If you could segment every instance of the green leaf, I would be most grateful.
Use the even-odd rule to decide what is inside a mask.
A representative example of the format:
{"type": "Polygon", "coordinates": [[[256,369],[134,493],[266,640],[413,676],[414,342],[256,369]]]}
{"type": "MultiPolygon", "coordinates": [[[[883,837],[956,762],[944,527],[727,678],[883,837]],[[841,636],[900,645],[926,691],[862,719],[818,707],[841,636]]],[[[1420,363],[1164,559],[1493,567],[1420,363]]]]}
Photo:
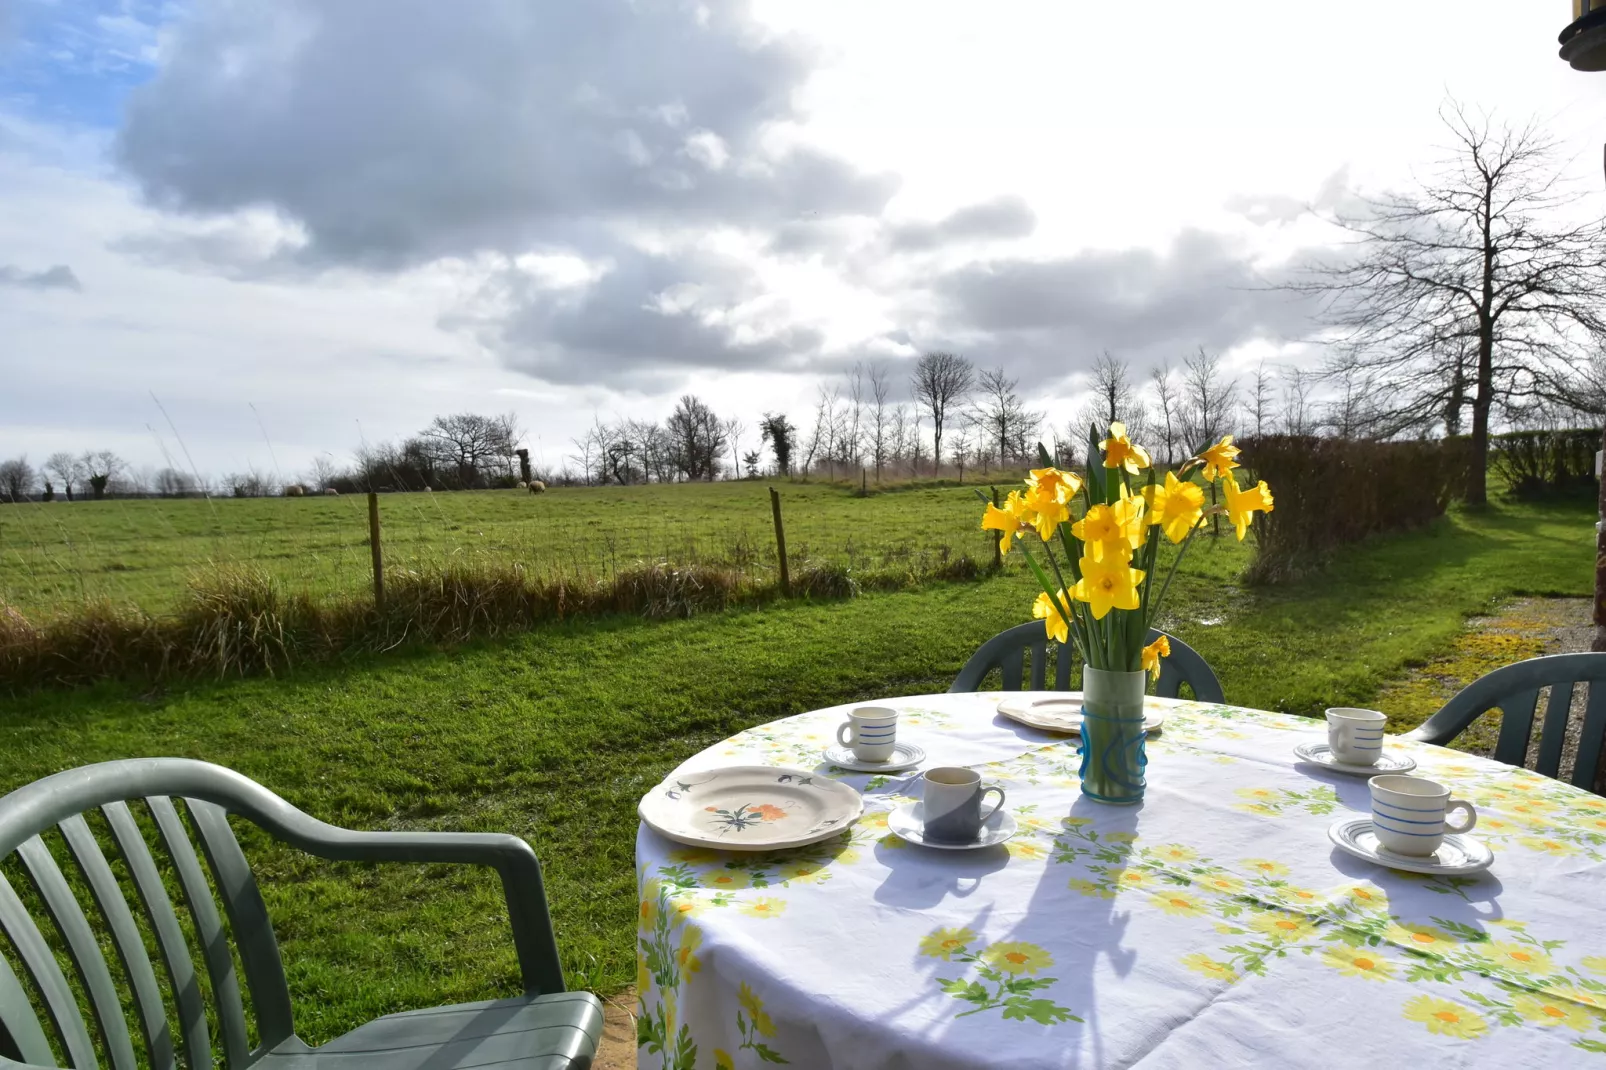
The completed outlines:
{"type": "Polygon", "coordinates": [[[752,1050],[765,1062],[780,1064],[787,1064],[790,1062],[763,1043],[758,1043],[753,1046],[752,1050]]]}
{"type": "Polygon", "coordinates": [[[1006,1003],[1002,1015],[1004,1019],[1019,1020],[1031,1020],[1046,1025],[1060,1024],[1066,1021],[1082,1022],[1083,1019],[1073,1014],[1069,1009],[1046,999],[1032,999],[1030,1000],[1011,1000],[1006,1003]]]}
{"type": "Polygon", "coordinates": [[[1589,1052],[1606,1054],[1606,1042],[1601,1041],[1590,1038],[1582,1038],[1575,1041],[1573,1046],[1589,1052]]]}

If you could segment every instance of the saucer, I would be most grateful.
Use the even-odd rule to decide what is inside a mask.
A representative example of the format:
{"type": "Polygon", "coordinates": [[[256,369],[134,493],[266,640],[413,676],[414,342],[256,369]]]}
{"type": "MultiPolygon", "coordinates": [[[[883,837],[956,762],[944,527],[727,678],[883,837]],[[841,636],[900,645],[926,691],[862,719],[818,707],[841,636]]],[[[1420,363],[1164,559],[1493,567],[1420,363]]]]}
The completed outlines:
{"type": "Polygon", "coordinates": [[[1384,750],[1376,763],[1368,765],[1341,762],[1334,757],[1328,742],[1314,741],[1296,745],[1294,752],[1305,761],[1333,771],[1350,775],[1365,776],[1408,773],[1417,766],[1413,758],[1384,750]]]}
{"type": "Polygon", "coordinates": [[[1357,857],[1397,870],[1436,875],[1461,875],[1481,872],[1489,868],[1493,860],[1493,853],[1484,842],[1463,834],[1446,834],[1440,847],[1431,856],[1407,856],[1388,851],[1380,846],[1370,818],[1353,816],[1340,819],[1328,829],[1328,837],[1335,846],[1357,857]]]}
{"type": "Polygon", "coordinates": [[[888,815],[888,827],[891,832],[909,843],[944,850],[970,850],[1002,844],[1014,836],[1018,828],[1016,820],[1004,808],[999,808],[982,823],[981,833],[977,840],[967,843],[955,843],[927,840],[924,835],[923,802],[917,801],[902,805],[888,815]]]}
{"type": "MultiPolygon", "coordinates": [[[[1041,730],[1079,735],[1082,718],[1082,692],[1022,692],[999,700],[996,711],[1002,716],[1041,730]]],[[[1146,703],[1144,713],[1144,728],[1146,733],[1155,733],[1161,729],[1169,711],[1146,703]]]]}
{"type": "Polygon", "coordinates": [[[926,755],[922,747],[909,743],[900,741],[894,744],[893,754],[888,760],[880,762],[865,761],[856,757],[850,747],[832,746],[825,751],[825,758],[829,763],[847,770],[863,772],[891,772],[915,767],[925,760],[926,755]]]}

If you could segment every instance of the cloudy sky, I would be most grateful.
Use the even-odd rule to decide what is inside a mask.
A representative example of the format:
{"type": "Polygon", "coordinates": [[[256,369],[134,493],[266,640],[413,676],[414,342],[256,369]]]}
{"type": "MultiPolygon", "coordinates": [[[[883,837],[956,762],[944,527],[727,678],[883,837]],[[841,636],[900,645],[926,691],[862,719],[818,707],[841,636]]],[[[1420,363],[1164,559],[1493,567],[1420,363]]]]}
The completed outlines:
{"type": "Polygon", "coordinates": [[[1331,234],[1300,209],[1410,179],[1442,155],[1437,110],[1446,95],[1520,119],[1537,115],[1574,156],[1581,210],[1601,211],[1606,77],[1573,73],[1554,54],[1569,3],[1241,0],[1212,4],[895,0],[272,0],[0,0],[0,456],[107,447],[154,466],[185,445],[204,471],[300,471],[314,456],[413,431],[441,411],[518,412],[538,456],[555,465],[593,415],[660,417],[689,390],[753,425],[766,408],[805,415],[817,381],[865,359],[902,368],[924,349],[950,348],[1019,376],[1035,396],[1068,406],[1090,361],[1104,348],[1143,366],[1208,345],[1235,363],[1312,359],[1306,310],[1255,285],[1331,234]]]}

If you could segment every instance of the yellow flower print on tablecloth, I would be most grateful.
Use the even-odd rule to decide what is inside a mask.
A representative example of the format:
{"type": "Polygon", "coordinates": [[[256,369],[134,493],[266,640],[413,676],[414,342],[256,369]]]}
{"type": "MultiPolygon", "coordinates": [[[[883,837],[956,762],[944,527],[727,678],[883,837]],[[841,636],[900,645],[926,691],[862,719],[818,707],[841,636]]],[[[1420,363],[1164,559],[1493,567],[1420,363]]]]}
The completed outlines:
{"type": "Polygon", "coordinates": [[[1242,863],[1258,876],[1282,879],[1288,876],[1290,871],[1286,865],[1269,859],[1245,859],[1242,863]]]}
{"type": "Polygon", "coordinates": [[[1606,956],[1589,956],[1583,958],[1580,963],[1585,969],[1598,974],[1606,975],[1606,956]]]}
{"type": "Polygon", "coordinates": [[[702,932],[697,926],[686,925],[680,946],[676,953],[676,960],[680,968],[682,977],[688,977],[700,972],[701,962],[696,953],[702,946],[702,932]]]}
{"type": "Polygon", "coordinates": [[[1042,860],[1048,856],[1048,850],[1043,845],[1030,840],[1012,839],[1006,843],[1006,849],[1010,857],[1030,861],[1042,860]]]}
{"type": "Polygon", "coordinates": [[[1414,950],[1444,953],[1453,950],[1457,945],[1456,939],[1444,930],[1431,925],[1399,922],[1391,922],[1385,929],[1384,937],[1397,945],[1414,950]]]}
{"type": "Polygon", "coordinates": [[[1196,883],[1212,891],[1229,895],[1235,895],[1241,892],[1245,886],[1242,880],[1225,873],[1213,873],[1197,878],[1196,883]]]}
{"type": "Polygon", "coordinates": [[[776,1036],[776,1028],[760,999],[745,980],[740,986],[738,996],[737,1026],[742,1039],[738,1050],[752,1050],[765,1062],[783,1064],[790,1062],[763,1042],[776,1036]]]}
{"type": "Polygon", "coordinates": [[[1012,941],[992,944],[981,953],[981,960],[1000,971],[1014,975],[1034,974],[1053,965],[1053,958],[1047,951],[1036,945],[1026,942],[1012,941]]]}
{"type": "Polygon", "coordinates": [[[1191,971],[1210,977],[1232,982],[1237,980],[1237,975],[1229,963],[1218,960],[1202,953],[1194,953],[1183,957],[1182,964],[1191,971]]]}
{"type": "Polygon", "coordinates": [[[924,956],[948,960],[957,952],[962,952],[969,943],[976,939],[977,935],[972,929],[962,928],[939,928],[921,939],[919,946],[919,953],[924,956]]]}
{"type": "Polygon", "coordinates": [[[694,865],[703,865],[719,861],[722,857],[720,853],[710,849],[702,848],[684,847],[670,852],[668,857],[675,862],[694,865]]]}
{"type": "Polygon", "coordinates": [[[1359,884],[1344,890],[1341,894],[1351,905],[1364,911],[1372,911],[1384,909],[1388,906],[1387,896],[1378,888],[1369,884],[1359,884]]]}
{"type": "Polygon", "coordinates": [[[734,1070],[734,1063],[730,1054],[722,1049],[714,1049],[713,1053],[715,1061],[715,1070],[734,1070]]]}
{"type": "Polygon", "coordinates": [[[1576,853],[1576,849],[1570,845],[1556,839],[1547,837],[1521,837],[1518,841],[1521,845],[1531,850],[1559,857],[1565,857],[1576,853]]]}
{"type": "Polygon", "coordinates": [[[739,1005],[758,1034],[765,1037],[773,1037],[776,1031],[772,1020],[765,1010],[762,1002],[748,983],[744,981],[740,984],[738,996],[739,1005]]]}
{"type": "Polygon", "coordinates": [[[1151,849],[1148,853],[1153,857],[1163,862],[1184,863],[1196,860],[1198,856],[1196,851],[1183,845],[1173,843],[1151,849]]]}
{"type": "Polygon", "coordinates": [[[1491,941],[1470,945],[1470,950],[1480,957],[1503,968],[1535,976],[1545,976],[1555,971],[1552,959],[1540,949],[1528,944],[1502,941],[1491,941]]]}
{"type": "Polygon", "coordinates": [[[1271,789],[1259,788],[1241,788],[1235,790],[1234,795],[1249,802],[1269,802],[1279,798],[1279,792],[1271,789]]]}
{"type": "Polygon", "coordinates": [[[802,860],[782,865],[779,870],[780,879],[785,882],[817,883],[831,876],[823,863],[809,860],[802,860]]]}
{"type": "Polygon", "coordinates": [[[1316,925],[1305,917],[1284,911],[1274,910],[1258,912],[1244,923],[1251,929],[1270,937],[1279,942],[1288,943],[1296,942],[1305,938],[1315,931],[1316,925]]]}
{"type": "Polygon", "coordinates": [[[1513,996],[1512,1009],[1524,1019],[1542,1026],[1565,1026],[1579,1032],[1592,1031],[1598,1023],[1589,1010],[1568,1000],[1552,998],[1546,995],[1528,992],[1513,996]]]}
{"type": "Polygon", "coordinates": [[[1377,953],[1374,948],[1354,948],[1342,945],[1337,945],[1325,951],[1321,960],[1327,965],[1336,969],[1344,976],[1359,977],[1381,981],[1394,977],[1394,964],[1377,953]]]}
{"type": "Polygon", "coordinates": [[[723,869],[707,874],[703,880],[704,886],[712,890],[731,891],[746,889],[751,883],[751,875],[745,871],[737,869],[723,869]]]}
{"type": "Polygon", "coordinates": [[[1192,917],[1203,916],[1206,912],[1205,904],[1197,897],[1181,891],[1162,891],[1150,897],[1149,902],[1163,912],[1172,916],[1192,917]]]}
{"type": "Polygon", "coordinates": [[[1116,895],[1113,890],[1083,879],[1073,878],[1068,883],[1068,887],[1084,896],[1097,898],[1112,899],[1116,895]]]}
{"type": "Polygon", "coordinates": [[[1474,1039],[1483,1035],[1488,1027],[1486,1020],[1475,1012],[1454,1002],[1424,994],[1413,998],[1404,1003],[1403,1014],[1406,1019],[1424,1024],[1430,1033],[1464,1039],[1474,1039]]]}
{"type": "Polygon", "coordinates": [[[775,918],[785,912],[787,905],[785,901],[778,899],[766,897],[759,897],[743,904],[740,909],[741,913],[748,916],[762,918],[775,918]]]}
{"type": "Polygon", "coordinates": [[[1152,887],[1155,882],[1152,876],[1143,870],[1134,868],[1124,868],[1111,872],[1110,877],[1113,886],[1119,888],[1145,888],[1152,887]]]}

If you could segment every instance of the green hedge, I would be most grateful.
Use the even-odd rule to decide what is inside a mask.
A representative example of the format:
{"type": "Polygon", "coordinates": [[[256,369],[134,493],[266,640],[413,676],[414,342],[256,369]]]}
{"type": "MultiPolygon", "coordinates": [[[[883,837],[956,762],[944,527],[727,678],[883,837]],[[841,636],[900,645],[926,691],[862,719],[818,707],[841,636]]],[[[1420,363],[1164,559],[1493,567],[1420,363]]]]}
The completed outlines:
{"type": "Polygon", "coordinates": [[[1521,431],[1492,436],[1490,446],[1490,466],[1508,486],[1512,494],[1521,497],[1532,497],[1549,493],[1588,492],[1595,488],[1594,455],[1601,446],[1602,437],[1599,429],[1572,428],[1546,431],[1521,431]]]}
{"type": "Polygon", "coordinates": [[[1257,554],[1245,577],[1251,582],[1277,582],[1322,565],[1335,548],[1379,533],[1419,527],[1440,517],[1465,484],[1468,458],[1465,441],[1375,442],[1291,435],[1269,435],[1243,441],[1243,458],[1256,479],[1266,479],[1274,494],[1275,510],[1256,519],[1257,554]]]}

